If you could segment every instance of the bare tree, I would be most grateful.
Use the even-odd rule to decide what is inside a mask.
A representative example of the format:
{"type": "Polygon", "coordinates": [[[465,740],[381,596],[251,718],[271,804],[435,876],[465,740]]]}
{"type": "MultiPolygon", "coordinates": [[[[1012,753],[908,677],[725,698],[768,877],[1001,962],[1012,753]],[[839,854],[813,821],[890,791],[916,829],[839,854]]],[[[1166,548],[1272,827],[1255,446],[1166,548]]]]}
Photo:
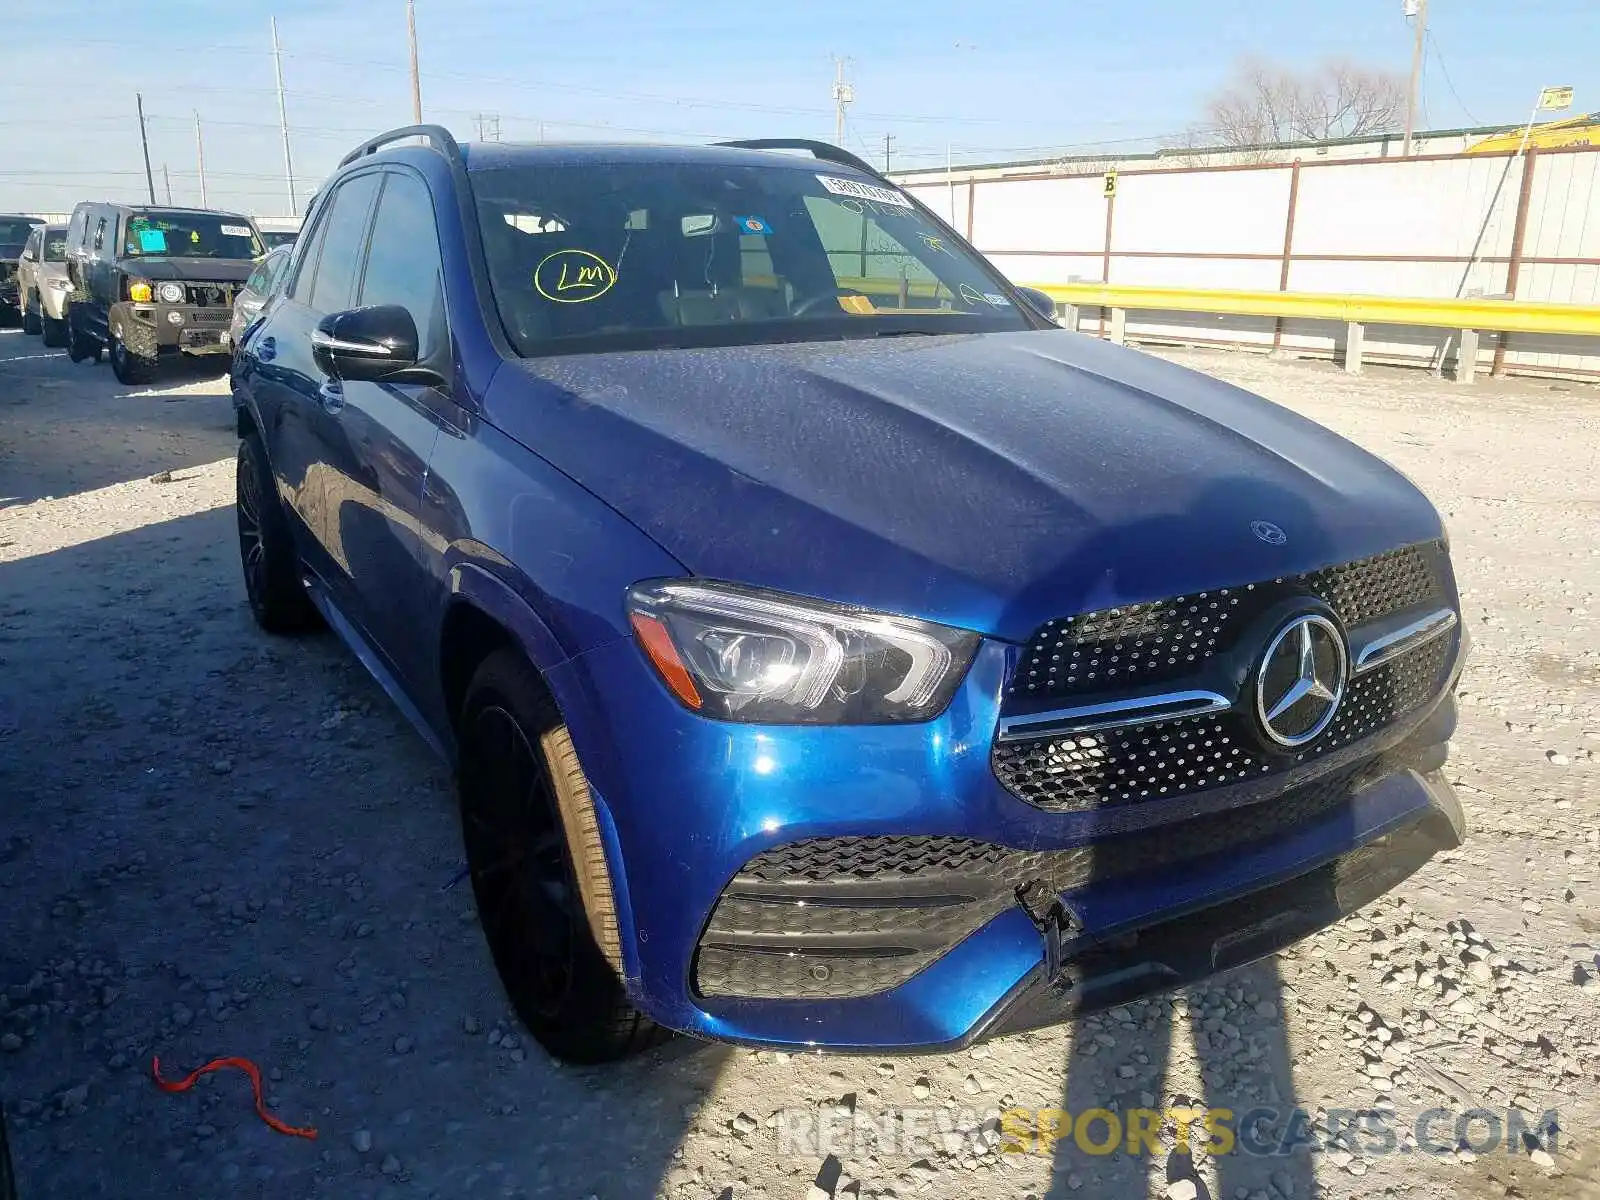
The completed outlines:
{"type": "Polygon", "coordinates": [[[1262,60],[1243,60],[1236,69],[1233,79],[1207,102],[1205,123],[1196,132],[1222,145],[1242,147],[1294,140],[1324,140],[1389,132],[1399,127],[1405,101],[1405,81],[1401,76],[1339,60],[1329,60],[1308,71],[1298,73],[1262,60]]]}

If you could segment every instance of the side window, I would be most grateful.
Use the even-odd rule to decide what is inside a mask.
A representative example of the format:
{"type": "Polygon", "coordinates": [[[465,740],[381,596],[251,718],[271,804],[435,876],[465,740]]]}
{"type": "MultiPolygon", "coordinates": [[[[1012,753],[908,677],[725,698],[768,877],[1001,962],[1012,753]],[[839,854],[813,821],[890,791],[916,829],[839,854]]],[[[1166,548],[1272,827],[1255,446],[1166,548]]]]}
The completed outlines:
{"type": "Polygon", "coordinates": [[[106,218],[101,217],[98,221],[93,240],[93,248],[98,251],[103,247],[106,224],[106,218]]]}
{"type": "Polygon", "coordinates": [[[269,262],[263,262],[253,269],[245,282],[244,289],[259,294],[264,294],[267,289],[270,275],[270,266],[269,262]]]}
{"type": "Polygon", "coordinates": [[[290,256],[294,273],[287,292],[289,297],[304,303],[308,301],[312,287],[318,258],[329,222],[326,218],[334,197],[330,196],[327,203],[313,215],[315,220],[290,256]]]}
{"type": "Polygon", "coordinates": [[[446,334],[442,282],[442,256],[435,224],[435,214],[427,186],[411,174],[390,173],[378,204],[360,299],[362,305],[401,305],[411,313],[418,330],[420,351],[424,358],[441,347],[446,334]]]}
{"type": "Polygon", "coordinates": [[[342,185],[332,200],[332,209],[325,222],[326,232],[322,238],[308,303],[312,309],[322,313],[334,312],[350,307],[361,262],[368,215],[380,178],[376,172],[354,178],[342,185]]]}
{"type": "Polygon", "coordinates": [[[36,228],[28,237],[24,246],[23,257],[33,260],[37,259],[39,255],[40,231],[36,228]]]}

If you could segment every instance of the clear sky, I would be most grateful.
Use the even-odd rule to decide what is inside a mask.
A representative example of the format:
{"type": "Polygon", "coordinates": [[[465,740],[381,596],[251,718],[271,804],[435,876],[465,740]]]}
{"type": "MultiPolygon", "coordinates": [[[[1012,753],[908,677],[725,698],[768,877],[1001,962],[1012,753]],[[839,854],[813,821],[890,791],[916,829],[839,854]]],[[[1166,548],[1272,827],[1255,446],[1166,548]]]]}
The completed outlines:
{"type": "MultiPolygon", "coordinates": [[[[1335,56],[1406,72],[1412,40],[1400,0],[899,0],[809,0],[787,4],[686,0],[417,0],[424,115],[472,138],[476,112],[498,113],[504,140],[562,139],[701,140],[717,136],[833,136],[832,55],[847,55],[854,92],[846,142],[881,162],[884,134],[893,135],[895,167],[942,165],[949,144],[957,161],[1144,148],[1178,139],[1240,56],[1255,55],[1295,65],[1335,56]]],[[[194,114],[202,118],[211,204],[268,215],[287,211],[268,19],[278,17],[299,200],[362,136],[410,121],[404,0],[144,0],[141,5],[0,0],[0,211],[64,211],[85,197],[141,199],[145,190],[133,95],[143,91],[158,195],[165,163],[175,202],[198,202],[194,114]]],[[[1576,111],[1600,109],[1600,25],[1591,0],[1432,0],[1422,124],[1434,127],[1521,122],[1542,85],[1574,84],[1576,111]]]]}

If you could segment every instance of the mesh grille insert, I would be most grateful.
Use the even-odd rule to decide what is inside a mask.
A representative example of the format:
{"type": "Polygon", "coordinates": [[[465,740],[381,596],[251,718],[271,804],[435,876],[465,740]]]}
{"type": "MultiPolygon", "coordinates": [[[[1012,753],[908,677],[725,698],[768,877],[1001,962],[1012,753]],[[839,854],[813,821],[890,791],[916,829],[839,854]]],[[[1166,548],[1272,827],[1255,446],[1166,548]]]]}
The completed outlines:
{"type": "Polygon", "coordinates": [[[1033,635],[1021,656],[1008,688],[1011,695],[1025,700],[1046,700],[1165,683],[1193,674],[1211,655],[1231,647],[1242,628],[1258,613],[1287,596],[1310,593],[1330,605],[1347,628],[1429,602],[1439,603],[1446,594],[1443,545],[1433,542],[1400,548],[1373,557],[1297,576],[1105,610],[1049,621],[1033,635]]]}
{"type": "Polygon", "coordinates": [[[1426,702],[1437,689],[1453,641],[1441,637],[1351,681],[1330,730],[1298,756],[1286,759],[1261,752],[1245,724],[1250,719],[1236,712],[1162,722],[1116,730],[993,745],[992,766],[1001,783],[1021,799],[1050,811],[1079,811],[1195,792],[1281,772],[1378,732],[1426,702]]]}

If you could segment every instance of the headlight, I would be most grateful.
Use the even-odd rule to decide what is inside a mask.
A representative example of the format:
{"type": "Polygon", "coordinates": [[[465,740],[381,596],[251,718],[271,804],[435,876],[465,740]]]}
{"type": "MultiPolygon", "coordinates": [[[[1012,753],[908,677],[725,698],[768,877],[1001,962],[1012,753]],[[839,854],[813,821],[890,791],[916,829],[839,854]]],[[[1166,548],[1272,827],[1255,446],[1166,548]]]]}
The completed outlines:
{"type": "Polygon", "coordinates": [[[152,286],[148,281],[140,280],[130,280],[128,286],[128,292],[130,300],[141,303],[147,303],[151,301],[153,296],[152,286]]]}
{"type": "Polygon", "coordinates": [[[735,585],[681,582],[637,585],[627,596],[630,620],[639,643],[667,687],[686,707],[719,719],[772,724],[866,724],[925,720],[942,711],[970,664],[980,638],[975,633],[903,617],[865,611],[735,585]]]}
{"type": "Polygon", "coordinates": [[[169,304],[181,304],[185,298],[185,290],[182,284],[174,282],[160,284],[159,295],[161,302],[169,304]]]}

